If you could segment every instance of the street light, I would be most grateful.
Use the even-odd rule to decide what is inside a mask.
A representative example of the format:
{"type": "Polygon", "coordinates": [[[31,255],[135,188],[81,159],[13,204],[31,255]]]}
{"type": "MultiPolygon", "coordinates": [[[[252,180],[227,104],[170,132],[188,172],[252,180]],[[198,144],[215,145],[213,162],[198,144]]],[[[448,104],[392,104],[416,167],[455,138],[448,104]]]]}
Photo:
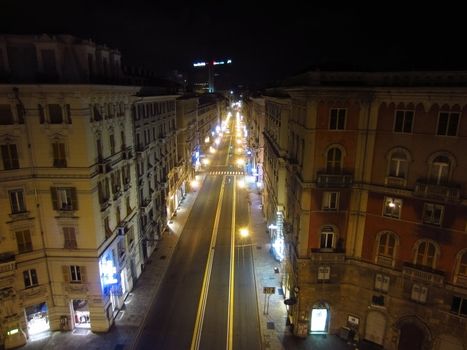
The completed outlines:
{"type": "MultiPolygon", "coordinates": [[[[245,245],[244,240],[249,236],[249,232],[248,228],[245,227],[241,227],[243,228],[240,228],[239,232],[241,240],[242,252],[242,263],[244,263],[244,251],[245,245]]],[[[240,249],[240,246],[239,247],[240,249]]]]}

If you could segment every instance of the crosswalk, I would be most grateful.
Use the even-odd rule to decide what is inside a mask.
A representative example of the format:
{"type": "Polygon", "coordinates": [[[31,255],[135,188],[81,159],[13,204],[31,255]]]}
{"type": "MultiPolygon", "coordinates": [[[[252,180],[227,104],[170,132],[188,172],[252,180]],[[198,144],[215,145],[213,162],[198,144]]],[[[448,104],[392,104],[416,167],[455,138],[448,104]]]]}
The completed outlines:
{"type": "Polygon", "coordinates": [[[210,171],[209,170],[208,175],[245,175],[245,172],[243,171],[210,171]]]}

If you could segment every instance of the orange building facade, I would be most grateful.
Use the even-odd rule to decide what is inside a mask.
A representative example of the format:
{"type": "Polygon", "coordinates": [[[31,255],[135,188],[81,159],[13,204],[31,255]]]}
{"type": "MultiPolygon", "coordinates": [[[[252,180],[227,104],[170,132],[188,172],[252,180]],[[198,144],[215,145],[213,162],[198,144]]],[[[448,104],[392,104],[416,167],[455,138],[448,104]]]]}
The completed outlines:
{"type": "MultiPolygon", "coordinates": [[[[278,136],[287,133],[286,151],[280,154],[286,170],[285,189],[265,192],[286,194],[281,214],[286,242],[283,283],[290,322],[296,335],[305,336],[311,333],[355,333],[359,338],[388,349],[467,349],[467,204],[466,200],[467,166],[467,72],[366,73],[310,72],[290,79],[279,89],[265,93],[265,109],[280,96],[287,121],[281,119],[281,112],[276,112],[284,130],[277,131],[278,136]]],[[[265,150],[275,147],[266,112],[265,150]]],[[[268,210],[267,221],[274,224],[277,220],[274,210],[268,210]]],[[[274,183],[268,176],[271,172],[265,171],[265,184],[274,183]]],[[[264,169],[272,168],[267,163],[271,157],[265,157],[264,169]]],[[[277,199],[268,199],[269,203],[278,203],[277,199]]]]}

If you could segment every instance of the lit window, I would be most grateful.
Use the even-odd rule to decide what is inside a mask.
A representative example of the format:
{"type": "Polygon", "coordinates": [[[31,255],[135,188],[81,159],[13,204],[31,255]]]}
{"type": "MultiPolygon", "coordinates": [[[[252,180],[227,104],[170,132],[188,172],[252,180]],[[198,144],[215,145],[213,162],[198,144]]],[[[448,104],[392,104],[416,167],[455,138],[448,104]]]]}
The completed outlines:
{"type": "Polygon", "coordinates": [[[324,210],[336,210],[338,209],[339,197],[339,192],[324,192],[323,195],[323,201],[322,206],[324,210]]]}
{"type": "Polygon", "coordinates": [[[385,197],[384,202],[383,215],[388,217],[399,218],[400,218],[401,209],[402,205],[402,200],[397,198],[387,197],[385,197]]]}
{"type": "Polygon", "coordinates": [[[423,216],[423,222],[426,223],[434,225],[441,225],[442,220],[444,212],[444,206],[442,205],[429,203],[425,203],[424,205],[423,216]]]}

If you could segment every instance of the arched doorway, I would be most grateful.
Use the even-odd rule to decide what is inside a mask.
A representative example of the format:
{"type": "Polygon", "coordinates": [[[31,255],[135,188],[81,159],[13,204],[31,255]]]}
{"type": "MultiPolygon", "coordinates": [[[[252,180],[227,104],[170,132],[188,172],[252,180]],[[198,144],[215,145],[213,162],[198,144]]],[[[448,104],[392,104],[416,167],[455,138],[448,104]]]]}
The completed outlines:
{"type": "Polygon", "coordinates": [[[365,339],[379,345],[383,345],[386,326],[386,317],[382,313],[375,311],[370,311],[367,316],[365,328],[365,339]]]}
{"type": "Polygon", "coordinates": [[[310,333],[328,333],[330,315],[329,306],[325,303],[317,303],[313,305],[311,314],[310,323],[310,333]]]}
{"type": "Polygon", "coordinates": [[[427,326],[418,318],[414,316],[409,316],[401,319],[396,323],[396,328],[399,328],[399,333],[398,350],[427,350],[432,348],[432,339],[431,334],[427,326]]]}

